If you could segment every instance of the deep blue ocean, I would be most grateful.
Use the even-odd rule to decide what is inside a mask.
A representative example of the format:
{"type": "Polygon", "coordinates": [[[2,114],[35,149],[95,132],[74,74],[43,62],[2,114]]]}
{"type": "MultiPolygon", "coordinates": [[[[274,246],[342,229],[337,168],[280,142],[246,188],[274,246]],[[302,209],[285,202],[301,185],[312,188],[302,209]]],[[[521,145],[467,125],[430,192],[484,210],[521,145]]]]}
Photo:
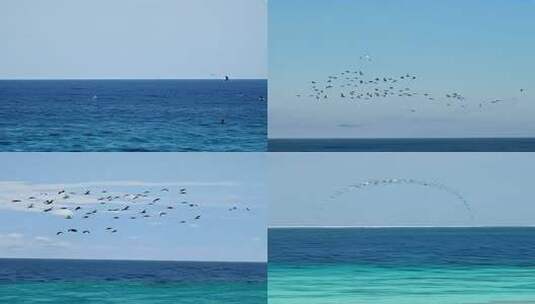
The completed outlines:
{"type": "Polygon", "coordinates": [[[71,304],[84,303],[130,303],[134,304],[157,303],[165,304],[184,303],[199,303],[203,304],[224,303],[266,304],[266,263],[260,263],[175,262],[157,261],[48,260],[42,259],[0,259],[0,303],[67,303],[71,304]]]}
{"type": "Polygon", "coordinates": [[[267,80],[45,80],[41,81],[25,80],[0,80],[0,151],[265,151],[267,147],[267,80]]]}
{"type": "Polygon", "coordinates": [[[268,150],[274,152],[535,152],[535,138],[371,138],[361,139],[268,139],[268,150]]]}
{"type": "Polygon", "coordinates": [[[503,303],[516,304],[535,303],[535,228],[351,228],[337,229],[326,228],[322,229],[269,229],[269,272],[268,295],[271,303],[299,303],[314,304],[319,303],[437,303],[441,304],[478,303],[503,303]]]}

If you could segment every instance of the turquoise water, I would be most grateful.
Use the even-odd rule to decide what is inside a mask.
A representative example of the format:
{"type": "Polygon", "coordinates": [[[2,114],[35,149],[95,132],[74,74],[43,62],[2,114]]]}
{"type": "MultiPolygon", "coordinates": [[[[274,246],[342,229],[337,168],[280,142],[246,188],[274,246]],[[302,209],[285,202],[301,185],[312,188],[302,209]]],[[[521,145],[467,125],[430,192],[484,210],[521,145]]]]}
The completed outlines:
{"type": "Polygon", "coordinates": [[[15,259],[0,259],[0,303],[21,304],[53,303],[55,304],[102,303],[156,304],[193,303],[205,304],[220,303],[266,304],[266,263],[179,262],[167,261],[123,261],[77,260],[15,259]]]}
{"type": "Polygon", "coordinates": [[[535,303],[535,229],[496,228],[492,229],[439,229],[435,228],[403,229],[270,229],[269,234],[270,253],[268,295],[270,304],[289,304],[300,303],[313,304],[326,303],[435,304],[535,303]]]}
{"type": "Polygon", "coordinates": [[[142,283],[100,282],[66,282],[60,283],[45,282],[41,283],[29,283],[0,285],[0,303],[24,304],[43,303],[81,303],[101,303],[105,304],[118,303],[140,304],[151,303],[157,304],[178,303],[192,304],[197,303],[201,304],[216,303],[234,303],[255,304],[266,303],[265,284],[257,283],[206,283],[198,284],[176,283],[154,283],[150,284],[142,283]]]}
{"type": "Polygon", "coordinates": [[[390,268],[370,267],[354,265],[325,265],[321,266],[294,267],[269,266],[269,303],[305,303],[309,304],[324,303],[348,303],[421,304],[486,303],[535,303],[535,268],[511,267],[478,267],[453,269],[443,268],[390,268]]]}

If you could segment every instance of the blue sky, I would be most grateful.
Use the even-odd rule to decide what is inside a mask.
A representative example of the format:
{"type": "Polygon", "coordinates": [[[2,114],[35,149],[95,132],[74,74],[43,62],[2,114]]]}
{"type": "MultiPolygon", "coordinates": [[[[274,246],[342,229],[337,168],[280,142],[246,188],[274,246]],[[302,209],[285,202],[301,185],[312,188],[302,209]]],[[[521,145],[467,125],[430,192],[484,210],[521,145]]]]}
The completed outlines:
{"type": "Polygon", "coordinates": [[[227,74],[235,78],[265,78],[267,53],[266,38],[266,2],[262,0],[157,0],[104,0],[82,1],[56,0],[43,1],[33,0],[2,0],[0,4],[0,79],[25,78],[207,78],[222,77],[227,74]]]}
{"type": "Polygon", "coordinates": [[[0,156],[0,223],[0,257],[15,257],[68,258],[190,260],[235,261],[266,261],[266,232],[267,200],[265,192],[265,167],[264,154],[219,153],[5,153],[0,156]],[[128,214],[107,212],[107,208],[122,208],[128,204],[126,199],[99,206],[97,199],[101,196],[143,192],[147,190],[152,192],[148,198],[139,198],[137,203],[129,203],[131,208],[128,214]],[[49,213],[41,212],[44,207],[42,193],[48,193],[48,197],[55,199],[56,209],[49,213]],[[56,231],[64,231],[69,228],[90,229],[92,234],[84,235],[69,233],[56,237],[56,231]],[[81,206],[83,210],[74,212],[74,219],[64,219],[65,214],[73,212],[59,209],[62,205],[72,210],[74,206],[81,206]],[[63,201],[56,193],[59,189],[78,193],[63,201]],[[81,219],[82,212],[98,209],[98,214],[88,219],[81,219]],[[141,209],[147,209],[152,218],[139,218],[141,209]],[[38,197],[32,209],[27,208],[30,196],[38,197]],[[174,210],[164,210],[169,214],[159,217],[158,211],[172,205],[174,210]],[[162,198],[154,207],[146,204],[156,197],[162,198]],[[114,235],[104,231],[109,226],[119,229],[114,235]],[[198,204],[198,208],[180,205],[182,201],[198,204]],[[93,191],[88,197],[80,194],[88,189],[93,191]],[[182,187],[187,188],[187,194],[179,194],[182,187]],[[23,203],[12,203],[12,199],[22,199],[23,203]],[[196,215],[201,215],[201,220],[192,220],[196,215]],[[169,192],[160,192],[163,187],[169,188],[169,192]],[[235,206],[239,209],[232,211],[227,210],[235,206]],[[180,220],[187,220],[187,224],[181,224],[180,220]],[[110,194],[100,194],[104,189],[110,194]],[[129,216],[138,216],[134,221],[129,216]],[[119,219],[112,218],[119,214],[119,219]]]}
{"type": "Polygon", "coordinates": [[[463,1],[390,0],[378,1],[369,0],[345,1],[271,0],[269,4],[269,76],[270,80],[269,137],[424,137],[534,136],[535,90],[535,61],[533,55],[535,49],[535,4],[534,0],[485,0],[463,1]],[[357,104],[331,98],[329,102],[317,102],[309,98],[297,98],[296,94],[306,94],[312,80],[319,80],[347,69],[361,69],[371,76],[397,76],[409,73],[419,78],[410,85],[413,90],[444,96],[447,92],[459,92],[466,97],[466,109],[443,106],[439,101],[433,104],[422,98],[406,98],[390,97],[386,102],[357,104]],[[479,110],[478,102],[493,99],[503,99],[500,103],[479,110]],[[365,55],[369,55],[371,60],[360,60],[365,55]],[[526,89],[525,94],[518,93],[521,88],[526,89]]]}
{"type": "Polygon", "coordinates": [[[270,197],[269,226],[477,226],[481,225],[490,226],[508,225],[513,226],[535,225],[535,206],[532,199],[532,177],[535,170],[535,153],[271,153],[269,157],[269,175],[270,197]],[[408,178],[441,184],[460,193],[466,200],[472,211],[468,211],[460,200],[446,191],[414,185],[400,185],[378,186],[348,191],[331,200],[331,195],[339,190],[347,189],[348,185],[365,182],[371,179],[386,179],[391,178],[408,178]]]}

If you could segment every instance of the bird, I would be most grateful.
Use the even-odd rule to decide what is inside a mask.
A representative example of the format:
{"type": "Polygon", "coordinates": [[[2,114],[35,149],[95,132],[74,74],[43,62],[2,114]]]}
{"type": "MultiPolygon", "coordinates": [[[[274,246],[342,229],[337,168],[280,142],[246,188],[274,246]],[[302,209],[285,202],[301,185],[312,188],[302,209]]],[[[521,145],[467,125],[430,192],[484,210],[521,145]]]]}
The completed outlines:
{"type": "Polygon", "coordinates": [[[193,219],[198,220],[202,217],[199,215],[198,215],[193,219]]]}
{"type": "Polygon", "coordinates": [[[81,233],[86,234],[90,234],[90,231],[89,230],[85,230],[81,233]]]}
{"type": "Polygon", "coordinates": [[[66,231],[71,232],[75,233],[79,231],[78,230],[73,228],[71,228],[66,231]]]}
{"type": "Polygon", "coordinates": [[[60,231],[56,233],[56,235],[60,235],[64,233],[61,231],[60,231]]]}

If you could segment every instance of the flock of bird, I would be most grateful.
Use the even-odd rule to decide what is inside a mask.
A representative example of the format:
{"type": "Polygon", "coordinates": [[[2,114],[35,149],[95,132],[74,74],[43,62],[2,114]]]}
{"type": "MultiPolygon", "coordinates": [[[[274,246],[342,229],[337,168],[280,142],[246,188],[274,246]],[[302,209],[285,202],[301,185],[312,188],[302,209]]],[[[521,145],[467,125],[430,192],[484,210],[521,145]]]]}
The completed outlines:
{"type": "MultiPolygon", "coordinates": [[[[366,102],[370,102],[395,98],[417,98],[438,104],[442,104],[448,107],[455,107],[464,108],[468,107],[467,97],[461,93],[454,91],[437,94],[430,92],[413,89],[413,85],[419,78],[415,75],[411,73],[407,73],[399,75],[394,75],[370,76],[361,69],[347,69],[339,73],[332,74],[321,80],[313,80],[309,82],[310,88],[304,93],[296,94],[296,98],[305,98],[319,101],[342,100],[366,102]]],[[[475,102],[475,106],[480,109],[512,99],[503,99],[493,98],[475,102]]],[[[521,88],[518,92],[519,96],[524,96],[528,90],[521,88]]],[[[416,108],[411,108],[410,112],[416,112],[416,108]]]]}
{"type": "MultiPolygon", "coordinates": [[[[111,220],[117,220],[121,218],[132,220],[137,220],[167,216],[179,208],[187,208],[190,214],[190,218],[185,218],[185,212],[179,212],[182,217],[179,221],[180,224],[192,223],[201,220],[202,215],[200,205],[186,200],[187,188],[178,188],[175,195],[171,195],[173,202],[163,203],[169,195],[170,188],[162,188],[156,191],[146,190],[134,193],[113,193],[106,190],[84,190],[80,192],[69,191],[62,189],[51,192],[44,192],[23,198],[12,199],[11,203],[27,209],[31,209],[42,213],[59,215],[68,220],[78,219],[79,224],[98,216],[107,217],[111,220]]],[[[69,233],[91,234],[91,230],[75,228],[71,224],[70,227],[56,232],[57,236],[69,233]]],[[[235,212],[239,211],[250,212],[250,208],[233,205],[228,208],[228,212],[235,212]]],[[[114,226],[108,226],[103,230],[110,233],[118,233],[118,228],[114,226]]]]}
{"type": "Polygon", "coordinates": [[[372,179],[361,182],[355,184],[351,184],[336,191],[329,196],[330,200],[334,200],[347,193],[353,190],[360,190],[372,187],[394,185],[413,185],[420,186],[435,190],[441,191],[451,195],[463,205],[472,220],[474,217],[474,213],[472,208],[464,196],[459,191],[440,183],[420,180],[409,178],[385,178],[383,179],[372,179]]]}

